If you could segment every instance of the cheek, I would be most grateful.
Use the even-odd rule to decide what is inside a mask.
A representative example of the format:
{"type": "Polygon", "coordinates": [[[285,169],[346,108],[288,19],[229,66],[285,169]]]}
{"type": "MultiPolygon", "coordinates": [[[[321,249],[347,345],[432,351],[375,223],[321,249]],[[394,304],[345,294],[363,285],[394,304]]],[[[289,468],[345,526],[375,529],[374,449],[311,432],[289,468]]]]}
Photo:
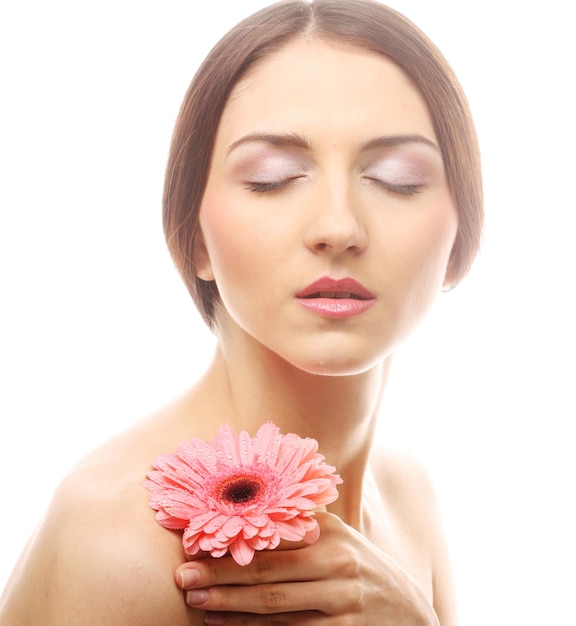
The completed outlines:
{"type": "Polygon", "coordinates": [[[420,245],[424,255],[432,261],[435,261],[441,265],[440,270],[445,271],[456,236],[458,228],[458,219],[456,210],[451,203],[440,203],[437,211],[433,212],[434,217],[426,223],[426,228],[420,234],[420,245]]]}
{"type": "Polygon", "coordinates": [[[437,203],[420,214],[416,212],[413,219],[402,225],[402,232],[396,232],[396,240],[401,244],[401,249],[397,251],[400,266],[399,270],[404,274],[404,280],[412,284],[416,296],[424,297],[435,296],[444,283],[451,251],[456,237],[458,226],[457,214],[451,202],[440,198],[437,203]]]}
{"type": "Polygon", "coordinates": [[[418,243],[421,254],[420,264],[422,269],[425,282],[435,295],[444,284],[447,278],[448,265],[458,228],[458,220],[456,211],[451,202],[447,205],[443,203],[435,214],[435,219],[429,221],[426,228],[419,233],[418,243]]]}
{"type": "Polygon", "coordinates": [[[222,269],[233,266],[232,260],[237,254],[236,246],[238,240],[232,235],[237,232],[238,225],[234,223],[222,208],[223,203],[216,201],[205,201],[202,206],[200,217],[200,225],[205,247],[206,261],[210,266],[214,278],[218,281],[218,276],[222,273],[222,269]]]}
{"type": "Polygon", "coordinates": [[[211,270],[222,295],[227,286],[238,287],[250,285],[250,279],[255,279],[262,264],[260,257],[266,239],[258,224],[251,220],[247,211],[243,211],[235,204],[233,200],[225,197],[220,197],[206,201],[203,205],[200,216],[200,224],[205,244],[207,257],[211,270]]]}

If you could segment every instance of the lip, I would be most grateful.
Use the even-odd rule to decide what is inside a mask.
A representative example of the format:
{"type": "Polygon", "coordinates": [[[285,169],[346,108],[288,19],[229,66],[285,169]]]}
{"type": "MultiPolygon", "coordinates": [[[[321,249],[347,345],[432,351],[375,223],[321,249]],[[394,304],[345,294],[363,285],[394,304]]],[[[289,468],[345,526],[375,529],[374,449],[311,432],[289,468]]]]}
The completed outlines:
{"type": "Polygon", "coordinates": [[[297,302],[305,308],[317,314],[328,317],[348,317],[360,314],[367,310],[376,302],[376,298],[366,287],[356,280],[349,277],[338,279],[326,276],[315,281],[296,294],[297,302]]]}

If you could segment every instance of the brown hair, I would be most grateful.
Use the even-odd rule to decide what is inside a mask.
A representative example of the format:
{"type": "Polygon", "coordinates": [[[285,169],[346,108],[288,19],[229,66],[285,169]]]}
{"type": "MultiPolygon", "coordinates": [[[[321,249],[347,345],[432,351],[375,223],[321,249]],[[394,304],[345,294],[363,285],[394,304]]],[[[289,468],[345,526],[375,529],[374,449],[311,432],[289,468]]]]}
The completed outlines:
{"type": "Polygon", "coordinates": [[[264,8],[241,22],[224,36],[211,51],[198,70],[186,94],[175,125],[166,172],[163,203],[163,221],[166,240],[175,263],[202,316],[210,326],[214,326],[214,306],[218,299],[218,291],[214,282],[203,281],[196,276],[194,263],[201,201],[207,181],[214,143],[220,120],[229,95],[240,79],[258,62],[297,37],[306,35],[370,50],[387,57],[403,69],[423,95],[430,111],[459,218],[458,230],[450,261],[455,284],[467,273],[478,250],[483,219],[483,205],[480,161],[477,139],[467,101],[448,63],[430,40],[404,16],[374,0],[285,0],[264,8]]]}

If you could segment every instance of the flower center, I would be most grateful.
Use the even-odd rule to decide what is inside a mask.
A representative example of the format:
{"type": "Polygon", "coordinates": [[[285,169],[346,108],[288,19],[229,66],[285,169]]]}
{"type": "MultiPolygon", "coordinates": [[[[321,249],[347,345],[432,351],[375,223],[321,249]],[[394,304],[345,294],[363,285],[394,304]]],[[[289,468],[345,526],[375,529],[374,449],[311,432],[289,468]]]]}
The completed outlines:
{"type": "Polygon", "coordinates": [[[262,493],[264,486],[263,480],[256,476],[232,476],[220,483],[217,490],[219,499],[225,502],[235,504],[244,504],[256,500],[262,493]]]}

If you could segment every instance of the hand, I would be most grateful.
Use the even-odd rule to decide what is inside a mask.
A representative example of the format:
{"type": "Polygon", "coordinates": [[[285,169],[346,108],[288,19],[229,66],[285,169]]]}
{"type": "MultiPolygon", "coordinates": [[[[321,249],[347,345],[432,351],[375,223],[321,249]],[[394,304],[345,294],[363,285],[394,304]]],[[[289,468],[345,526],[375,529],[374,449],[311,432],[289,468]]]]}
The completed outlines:
{"type": "Polygon", "coordinates": [[[286,625],[309,626],[440,626],[437,617],[421,586],[391,558],[377,548],[359,533],[330,513],[318,513],[317,517],[321,528],[320,538],[315,544],[289,549],[257,552],[250,566],[240,566],[230,557],[200,559],[180,565],[176,571],[175,579],[179,587],[186,591],[186,601],[189,606],[206,611],[205,624],[250,625],[282,624],[286,625]]]}

